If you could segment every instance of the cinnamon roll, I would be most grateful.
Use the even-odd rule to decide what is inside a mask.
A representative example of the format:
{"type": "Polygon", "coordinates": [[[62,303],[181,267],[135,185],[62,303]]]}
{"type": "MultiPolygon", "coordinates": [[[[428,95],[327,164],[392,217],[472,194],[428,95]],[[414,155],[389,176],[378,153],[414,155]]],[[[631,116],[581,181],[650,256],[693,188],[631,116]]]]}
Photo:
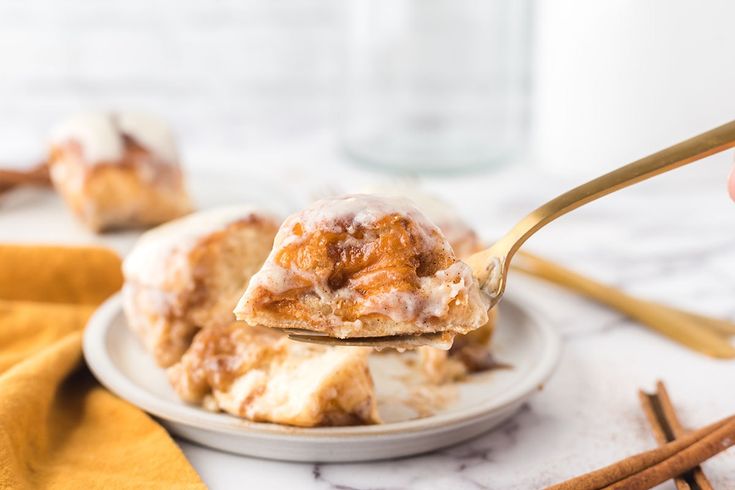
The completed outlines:
{"type": "Polygon", "coordinates": [[[159,224],[186,214],[192,210],[192,203],[186,190],[173,137],[169,128],[164,122],[148,114],[128,112],[113,113],[89,113],[76,115],[57,126],[52,134],[48,161],[52,183],[75,215],[92,230],[98,232],[111,229],[146,227],[159,224]]]}

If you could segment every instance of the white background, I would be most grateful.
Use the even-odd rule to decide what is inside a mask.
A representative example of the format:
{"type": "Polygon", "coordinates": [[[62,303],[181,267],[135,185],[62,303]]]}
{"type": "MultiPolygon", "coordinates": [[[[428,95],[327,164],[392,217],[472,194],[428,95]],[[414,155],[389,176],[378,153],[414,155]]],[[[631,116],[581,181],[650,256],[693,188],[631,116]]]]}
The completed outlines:
{"type": "MultiPolygon", "coordinates": [[[[177,129],[188,166],[256,167],[253,155],[334,129],[335,97],[344,37],[343,25],[352,1],[268,0],[129,0],[116,2],[32,0],[6,0],[0,3],[0,163],[19,165],[42,156],[45,133],[58,120],[84,107],[149,109],[168,117],[177,129]]],[[[733,61],[735,4],[727,0],[589,0],[538,0],[533,10],[533,158],[526,158],[558,172],[592,175],[727,120],[735,115],[735,65],[733,61]]]]}

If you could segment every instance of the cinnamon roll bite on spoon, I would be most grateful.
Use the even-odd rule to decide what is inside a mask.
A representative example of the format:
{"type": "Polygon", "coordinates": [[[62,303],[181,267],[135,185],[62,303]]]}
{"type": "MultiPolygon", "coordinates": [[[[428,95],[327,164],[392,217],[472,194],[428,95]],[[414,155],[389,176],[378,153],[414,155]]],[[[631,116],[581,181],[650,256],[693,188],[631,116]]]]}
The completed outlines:
{"type": "Polygon", "coordinates": [[[318,201],[306,209],[287,218],[277,233],[273,249],[260,271],[254,275],[235,310],[236,317],[254,326],[258,325],[285,330],[299,340],[330,343],[339,338],[339,344],[383,346],[408,348],[427,344],[450,348],[454,336],[475,330],[487,322],[489,303],[467,265],[457,259],[442,232],[405,198],[357,194],[318,201]]]}

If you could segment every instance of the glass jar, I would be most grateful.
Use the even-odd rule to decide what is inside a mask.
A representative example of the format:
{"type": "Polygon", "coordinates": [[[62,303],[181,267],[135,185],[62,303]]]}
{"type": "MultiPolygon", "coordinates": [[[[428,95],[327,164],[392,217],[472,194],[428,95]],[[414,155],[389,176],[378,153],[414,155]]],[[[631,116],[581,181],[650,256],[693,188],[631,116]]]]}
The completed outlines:
{"type": "Polygon", "coordinates": [[[528,35],[530,20],[527,0],[349,0],[348,34],[340,122],[340,141],[347,154],[364,163],[396,171],[412,173],[461,170],[495,165],[511,159],[524,146],[527,130],[528,76],[529,64],[528,35]]]}

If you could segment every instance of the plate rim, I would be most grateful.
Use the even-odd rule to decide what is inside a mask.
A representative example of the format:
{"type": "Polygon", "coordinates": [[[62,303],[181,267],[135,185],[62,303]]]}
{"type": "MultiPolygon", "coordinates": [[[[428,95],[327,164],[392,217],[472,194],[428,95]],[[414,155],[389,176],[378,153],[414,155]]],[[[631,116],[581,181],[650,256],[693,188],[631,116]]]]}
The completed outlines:
{"type": "Polygon", "coordinates": [[[356,438],[367,439],[379,436],[398,436],[411,433],[439,431],[449,426],[458,427],[473,423],[528,398],[549,379],[557,367],[561,354],[561,338],[555,328],[549,323],[540,319],[538,314],[523,306],[523,302],[516,299],[514,294],[507,294],[503,300],[511,303],[529,317],[536,331],[540,336],[543,352],[538,363],[531,368],[524,383],[514,385],[500,395],[501,402],[497,403],[498,397],[491,400],[492,406],[488,408],[487,403],[463,409],[458,413],[445,413],[405,421],[361,426],[315,427],[296,427],[270,423],[249,421],[230,414],[208,412],[196,406],[187,404],[173,405],[170,401],[159,398],[132,381],[119,370],[108,354],[106,339],[115,318],[122,313],[122,295],[118,292],[106,300],[89,319],[83,335],[83,354],[88,367],[98,381],[114,394],[152,415],[167,422],[180,424],[202,430],[235,435],[295,439],[356,438]]]}

